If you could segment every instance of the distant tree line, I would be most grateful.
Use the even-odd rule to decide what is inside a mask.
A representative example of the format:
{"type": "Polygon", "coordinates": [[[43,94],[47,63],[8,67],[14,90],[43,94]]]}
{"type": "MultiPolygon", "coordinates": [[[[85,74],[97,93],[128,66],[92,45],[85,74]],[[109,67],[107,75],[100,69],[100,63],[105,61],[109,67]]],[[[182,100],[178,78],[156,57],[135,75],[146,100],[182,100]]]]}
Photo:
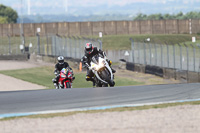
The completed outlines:
{"type": "Polygon", "coordinates": [[[16,23],[17,21],[18,15],[16,11],[11,8],[4,5],[0,4],[0,24],[9,23],[16,23]]]}
{"type": "Polygon", "coordinates": [[[154,14],[148,15],[140,13],[133,19],[136,20],[160,20],[175,19],[181,19],[179,20],[188,19],[200,19],[200,12],[189,12],[185,14],[184,14],[181,12],[180,12],[176,14],[159,14],[161,13],[157,14],[154,14]]]}

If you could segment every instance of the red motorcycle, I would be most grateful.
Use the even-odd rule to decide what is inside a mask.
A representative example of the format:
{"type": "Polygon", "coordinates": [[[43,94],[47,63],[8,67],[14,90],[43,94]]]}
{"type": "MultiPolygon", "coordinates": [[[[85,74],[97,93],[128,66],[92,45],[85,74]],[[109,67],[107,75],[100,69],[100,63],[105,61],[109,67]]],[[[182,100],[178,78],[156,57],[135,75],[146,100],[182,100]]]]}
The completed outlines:
{"type": "Polygon", "coordinates": [[[68,68],[63,68],[60,72],[59,77],[60,75],[59,79],[58,84],[59,89],[70,88],[72,88],[72,85],[73,75],[70,69],[68,68]]]}

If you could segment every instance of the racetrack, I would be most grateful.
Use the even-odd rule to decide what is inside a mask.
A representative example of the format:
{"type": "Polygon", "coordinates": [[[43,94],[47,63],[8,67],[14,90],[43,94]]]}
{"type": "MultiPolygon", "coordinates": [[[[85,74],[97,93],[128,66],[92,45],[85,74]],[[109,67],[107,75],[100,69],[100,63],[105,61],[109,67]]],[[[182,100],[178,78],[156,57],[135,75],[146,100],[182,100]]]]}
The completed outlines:
{"type": "MultiPolygon", "coordinates": [[[[193,83],[191,84],[181,84],[159,85],[137,86],[118,87],[110,88],[74,88],[67,90],[57,90],[53,89],[49,90],[30,90],[30,87],[23,86],[22,91],[13,91],[20,89],[11,87],[6,92],[5,88],[1,88],[0,95],[0,117],[5,117],[25,115],[26,112],[33,112],[54,110],[53,111],[65,109],[64,111],[72,109],[89,109],[86,107],[95,107],[91,109],[103,109],[107,107],[120,107],[116,105],[136,104],[173,101],[186,100],[194,100],[200,98],[200,90],[199,83],[193,83]]],[[[128,132],[126,133],[133,132],[142,133],[146,132],[159,133],[161,132],[165,133],[174,132],[179,133],[188,132],[200,132],[199,123],[200,122],[199,105],[186,105],[182,106],[170,107],[162,109],[153,109],[133,111],[97,113],[88,114],[82,113],[71,116],[48,118],[42,119],[40,118],[36,119],[24,118],[4,121],[0,121],[0,132],[7,133],[25,133],[29,132],[36,133],[42,133],[46,132],[51,133],[64,133],[68,132],[73,133],[84,132],[91,133],[95,132],[104,133],[116,132],[114,133],[128,132]]],[[[11,63],[7,61],[0,65],[6,69],[14,65],[8,65],[11,63]]],[[[26,64],[18,63],[16,62],[19,68],[27,66],[26,64]]],[[[39,88],[33,86],[35,89],[39,88]]],[[[32,114],[27,113],[28,115],[32,114]]]]}
{"type": "Polygon", "coordinates": [[[22,91],[0,92],[0,117],[4,114],[16,113],[31,112],[45,111],[54,110],[64,110],[82,108],[97,107],[119,105],[149,103],[162,102],[183,100],[192,99],[196,99],[200,98],[200,83],[192,83],[190,84],[182,84],[160,85],[134,86],[119,87],[107,88],[76,88],[60,90],[53,89],[51,90],[42,90],[22,91]]]}

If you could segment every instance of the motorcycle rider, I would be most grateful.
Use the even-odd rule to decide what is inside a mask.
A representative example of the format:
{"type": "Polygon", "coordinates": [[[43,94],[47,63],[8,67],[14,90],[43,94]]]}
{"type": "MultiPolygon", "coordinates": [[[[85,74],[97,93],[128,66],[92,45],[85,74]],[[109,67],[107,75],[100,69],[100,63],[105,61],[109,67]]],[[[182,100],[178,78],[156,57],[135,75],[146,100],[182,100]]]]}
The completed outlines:
{"type": "MultiPolygon", "coordinates": [[[[97,49],[97,47],[93,47],[93,44],[89,42],[90,43],[86,43],[84,53],[85,51],[85,54],[82,58],[81,60],[84,66],[85,65],[87,66],[87,70],[86,79],[88,81],[93,81],[91,82],[95,81],[93,79],[94,73],[88,68],[89,66],[87,65],[90,65],[91,60],[93,56],[99,54],[103,56],[103,57],[106,56],[105,51],[104,53],[101,49],[97,49]]],[[[113,73],[117,72],[111,67],[112,61],[111,61],[107,59],[106,60],[108,63],[113,73]]]]}
{"type": "MultiPolygon", "coordinates": [[[[58,62],[55,66],[54,75],[55,73],[55,78],[53,79],[52,80],[54,84],[54,85],[56,88],[57,90],[58,88],[58,83],[60,75],[59,75],[61,70],[64,68],[69,68],[72,73],[73,76],[73,72],[71,66],[70,68],[68,63],[64,61],[64,57],[62,56],[60,56],[57,58],[58,62]]],[[[75,78],[76,77],[73,77],[73,81],[75,78]]]]}

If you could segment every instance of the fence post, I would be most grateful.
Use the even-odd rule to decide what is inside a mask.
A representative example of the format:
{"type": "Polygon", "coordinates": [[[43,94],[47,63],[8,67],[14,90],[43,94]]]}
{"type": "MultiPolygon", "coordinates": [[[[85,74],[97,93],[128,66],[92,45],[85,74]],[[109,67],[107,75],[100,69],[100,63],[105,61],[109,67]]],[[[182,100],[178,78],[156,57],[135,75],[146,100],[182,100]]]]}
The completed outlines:
{"type": "Polygon", "coordinates": [[[188,77],[189,65],[189,56],[188,47],[185,43],[184,46],[186,47],[187,57],[187,83],[188,81],[188,77]]]}
{"type": "Polygon", "coordinates": [[[155,52],[155,66],[157,66],[157,51],[156,44],[154,42],[155,52]]]}
{"type": "Polygon", "coordinates": [[[182,46],[178,43],[180,50],[180,70],[182,70],[182,46]]]}
{"type": "Polygon", "coordinates": [[[37,44],[38,42],[37,48],[38,46],[38,51],[37,51],[39,56],[40,52],[40,36],[37,32],[36,34],[37,38],[37,44]]]}
{"type": "Polygon", "coordinates": [[[66,53],[67,57],[69,57],[69,36],[65,36],[66,38],[65,42],[66,40],[66,51],[67,55],[66,53]]]}
{"type": "Polygon", "coordinates": [[[138,63],[140,64],[141,63],[140,58],[140,44],[142,43],[139,43],[138,46],[138,60],[139,58],[138,63]]]}
{"type": "Polygon", "coordinates": [[[135,63],[134,58],[134,41],[131,37],[129,40],[131,41],[131,47],[132,55],[132,59],[133,63],[135,63]]]}
{"type": "Polygon", "coordinates": [[[73,36],[75,49],[75,57],[74,58],[78,57],[77,56],[77,52],[76,54],[77,49],[76,51],[76,45],[77,41],[75,36],[73,36]]]}
{"type": "Polygon", "coordinates": [[[11,46],[10,37],[7,33],[8,38],[9,48],[9,56],[11,53],[11,46]]]}
{"type": "Polygon", "coordinates": [[[173,44],[172,43],[173,47],[173,53],[174,63],[173,61],[174,65],[174,69],[176,69],[175,60],[176,60],[175,57],[175,45],[173,44]]]}
{"type": "Polygon", "coordinates": [[[103,45],[101,40],[99,38],[98,40],[100,47],[101,51],[102,49],[102,45],[103,45]]]}
{"type": "Polygon", "coordinates": [[[63,45],[64,48],[63,53],[64,51],[66,58],[67,56],[67,49],[66,42],[66,38],[63,34],[62,38],[63,36],[63,42],[64,40],[63,45]]]}
{"type": "MultiPolygon", "coordinates": [[[[199,57],[199,61],[198,72],[198,82],[200,82],[200,76],[199,78],[200,68],[200,59],[199,57]]],[[[200,46],[198,46],[198,50],[200,54],[200,46]]]]}
{"type": "Polygon", "coordinates": [[[166,42],[167,48],[167,66],[169,69],[169,47],[167,43],[166,42]]]}
{"type": "Polygon", "coordinates": [[[192,46],[193,50],[193,61],[194,71],[195,73],[195,68],[196,60],[195,62],[196,52],[195,48],[191,43],[190,45],[192,46]]]}
{"type": "Polygon", "coordinates": [[[144,48],[144,65],[146,65],[146,45],[144,40],[143,44],[144,48]]]}
{"type": "Polygon", "coordinates": [[[175,81],[177,78],[176,74],[176,70],[175,59],[176,61],[175,56],[175,44],[170,43],[173,45],[173,55],[174,63],[173,61],[174,65],[174,77],[175,81]]]}
{"type": "Polygon", "coordinates": [[[161,67],[163,67],[163,44],[161,44],[161,67]]]}
{"type": "Polygon", "coordinates": [[[149,43],[150,56],[150,65],[152,65],[151,60],[152,55],[151,48],[151,43],[149,43]]]}
{"type": "Polygon", "coordinates": [[[57,37],[56,34],[54,38],[56,39],[54,39],[55,43],[55,49],[54,47],[55,51],[55,56],[57,56],[57,48],[56,47],[57,43],[56,45],[57,41],[57,37]]]}
{"type": "Polygon", "coordinates": [[[49,44],[48,39],[48,35],[46,35],[47,45],[47,55],[49,55],[49,44]]]}
{"type": "Polygon", "coordinates": [[[78,37],[78,41],[79,49],[79,56],[80,54],[79,58],[81,58],[81,52],[82,54],[81,49],[81,38],[78,37]]]}
{"type": "Polygon", "coordinates": [[[25,53],[25,38],[23,32],[22,34],[22,41],[23,49],[24,47],[23,53],[25,53]]]}
{"type": "Polygon", "coordinates": [[[72,41],[70,36],[68,36],[69,40],[69,46],[70,56],[68,57],[72,57],[72,50],[71,45],[72,41]]]}

